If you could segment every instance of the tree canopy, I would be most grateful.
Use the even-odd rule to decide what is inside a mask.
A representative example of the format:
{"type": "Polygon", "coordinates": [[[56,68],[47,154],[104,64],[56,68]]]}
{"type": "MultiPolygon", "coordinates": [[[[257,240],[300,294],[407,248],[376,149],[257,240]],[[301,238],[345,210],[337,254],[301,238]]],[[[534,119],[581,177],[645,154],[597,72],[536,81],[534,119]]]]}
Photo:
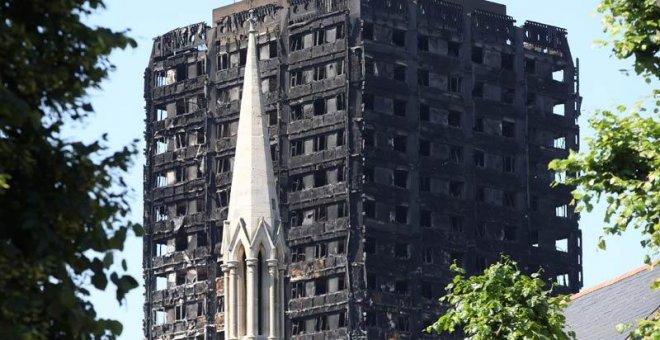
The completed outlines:
{"type": "Polygon", "coordinates": [[[89,89],[98,89],[113,67],[108,58],[113,50],[137,45],[125,33],[87,25],[80,20],[105,6],[102,0],[5,0],[0,6],[0,128],[0,263],[0,339],[67,339],[112,338],[121,333],[122,327],[118,321],[98,319],[94,307],[88,298],[91,288],[105,289],[110,281],[116,288],[116,298],[122,302],[126,293],[138,285],[133,277],[122,274],[126,269],[126,261],[121,262],[123,270],[115,270],[114,251],[122,249],[129,230],[141,235],[142,227],[127,220],[130,208],[125,195],[128,189],[122,177],[137,150],[134,144],[115,152],[107,149],[104,136],[98,142],[86,143],[61,135],[65,124],[84,121],[94,110],[86,98],[89,89]]]}
{"type": "Polygon", "coordinates": [[[453,333],[459,329],[464,332],[467,339],[476,340],[507,339],[575,339],[574,332],[564,332],[565,318],[562,313],[564,308],[568,305],[570,298],[566,296],[552,296],[552,290],[545,288],[545,282],[540,278],[538,273],[528,276],[521,273],[514,261],[504,257],[500,261],[490,266],[480,275],[465,277],[465,271],[454,264],[450,268],[458,274],[446,288],[446,294],[439,301],[448,306],[448,310],[432,325],[427,328],[426,332],[453,333]]]}

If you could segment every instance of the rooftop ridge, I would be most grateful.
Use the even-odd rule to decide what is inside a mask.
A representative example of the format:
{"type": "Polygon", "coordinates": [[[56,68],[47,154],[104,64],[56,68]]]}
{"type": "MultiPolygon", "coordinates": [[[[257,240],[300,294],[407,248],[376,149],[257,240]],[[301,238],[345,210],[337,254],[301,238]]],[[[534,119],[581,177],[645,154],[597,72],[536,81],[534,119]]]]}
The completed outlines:
{"type": "Polygon", "coordinates": [[[577,293],[571,296],[571,300],[575,300],[589,294],[599,290],[613,285],[619,282],[623,281],[640,273],[646,270],[651,270],[655,268],[658,264],[660,260],[656,261],[651,265],[646,264],[622,274],[611,279],[604,281],[597,285],[577,293]]]}

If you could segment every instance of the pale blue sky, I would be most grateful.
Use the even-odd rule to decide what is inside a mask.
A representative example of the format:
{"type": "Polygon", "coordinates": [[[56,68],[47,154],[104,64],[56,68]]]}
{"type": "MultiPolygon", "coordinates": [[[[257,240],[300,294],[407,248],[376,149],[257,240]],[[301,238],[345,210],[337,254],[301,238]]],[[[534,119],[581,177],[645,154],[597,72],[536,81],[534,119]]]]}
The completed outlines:
{"type": "MultiPolygon", "coordinates": [[[[150,55],[152,38],[177,27],[201,21],[211,22],[211,9],[235,2],[231,0],[218,1],[204,0],[183,1],[163,0],[107,0],[107,10],[91,18],[92,22],[118,30],[131,28],[130,34],[139,44],[138,48],[113,54],[111,60],[118,68],[103,85],[103,90],[92,94],[91,99],[97,112],[85,126],[77,126],[70,132],[77,137],[87,140],[97,139],[103,132],[108,132],[111,148],[118,148],[136,138],[142,140],[144,124],[143,73],[150,55]]],[[[592,132],[586,126],[586,120],[596,108],[606,108],[616,103],[633,104],[641,95],[649,94],[649,89],[640,78],[623,76],[618,70],[630,67],[630,62],[621,62],[610,57],[609,50],[596,47],[592,43],[594,39],[603,38],[599,17],[594,13],[599,0],[555,0],[551,1],[525,0],[501,0],[508,8],[508,13],[521,24],[527,19],[566,28],[573,56],[581,59],[581,87],[584,98],[583,115],[580,121],[582,138],[590,136],[592,132]]],[[[596,251],[596,245],[602,224],[603,209],[598,207],[595,212],[583,215],[580,224],[583,234],[584,283],[587,288],[641,265],[644,252],[640,248],[638,235],[630,233],[621,237],[608,238],[608,251],[596,251]]],[[[143,295],[145,290],[141,287],[128,295],[125,305],[118,307],[112,291],[94,294],[93,300],[101,317],[117,318],[124,323],[125,329],[121,339],[142,339],[143,295]]],[[[140,154],[126,179],[136,192],[132,198],[134,220],[142,223],[142,167],[145,159],[140,154]]],[[[130,273],[142,281],[142,241],[133,237],[128,241],[123,256],[128,259],[130,273]]]]}

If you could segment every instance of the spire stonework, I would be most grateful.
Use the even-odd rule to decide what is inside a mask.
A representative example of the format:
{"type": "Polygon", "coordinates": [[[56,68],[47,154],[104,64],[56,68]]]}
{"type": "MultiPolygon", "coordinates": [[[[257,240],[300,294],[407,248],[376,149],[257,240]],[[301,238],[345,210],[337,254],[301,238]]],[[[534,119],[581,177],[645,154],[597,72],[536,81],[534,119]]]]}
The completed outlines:
{"type": "Polygon", "coordinates": [[[270,152],[270,143],[267,120],[261,90],[259,63],[257,56],[257,32],[255,25],[254,11],[250,11],[247,52],[240,111],[235,157],[227,219],[224,224],[222,246],[221,252],[222,256],[225,288],[225,335],[230,339],[283,339],[283,328],[280,324],[284,306],[281,300],[283,285],[279,264],[283,263],[285,248],[281,227],[274,170],[270,152]]]}

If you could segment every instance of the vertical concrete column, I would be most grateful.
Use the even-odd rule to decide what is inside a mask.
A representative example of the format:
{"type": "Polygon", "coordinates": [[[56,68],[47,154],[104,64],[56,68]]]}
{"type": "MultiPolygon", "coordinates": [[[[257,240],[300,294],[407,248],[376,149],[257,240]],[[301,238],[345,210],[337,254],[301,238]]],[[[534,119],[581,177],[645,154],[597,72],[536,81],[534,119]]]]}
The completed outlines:
{"type": "Polygon", "coordinates": [[[267,260],[268,265],[269,277],[269,329],[270,333],[268,339],[271,340],[277,340],[277,319],[278,317],[277,312],[276,295],[279,293],[276,291],[276,287],[278,270],[277,266],[278,262],[277,258],[267,260]]]}
{"type": "Polygon", "coordinates": [[[237,292],[237,283],[236,272],[238,261],[228,261],[227,266],[229,270],[229,288],[225,295],[225,306],[229,306],[228,320],[225,320],[225,327],[229,332],[228,336],[230,340],[237,340],[238,318],[237,311],[238,307],[237,292]],[[227,300],[231,300],[228,303],[227,300]]]}
{"type": "Polygon", "coordinates": [[[247,270],[246,279],[246,335],[244,339],[253,340],[251,339],[256,339],[258,314],[258,303],[256,293],[257,278],[256,271],[258,262],[258,258],[248,258],[246,261],[247,270]]]}

